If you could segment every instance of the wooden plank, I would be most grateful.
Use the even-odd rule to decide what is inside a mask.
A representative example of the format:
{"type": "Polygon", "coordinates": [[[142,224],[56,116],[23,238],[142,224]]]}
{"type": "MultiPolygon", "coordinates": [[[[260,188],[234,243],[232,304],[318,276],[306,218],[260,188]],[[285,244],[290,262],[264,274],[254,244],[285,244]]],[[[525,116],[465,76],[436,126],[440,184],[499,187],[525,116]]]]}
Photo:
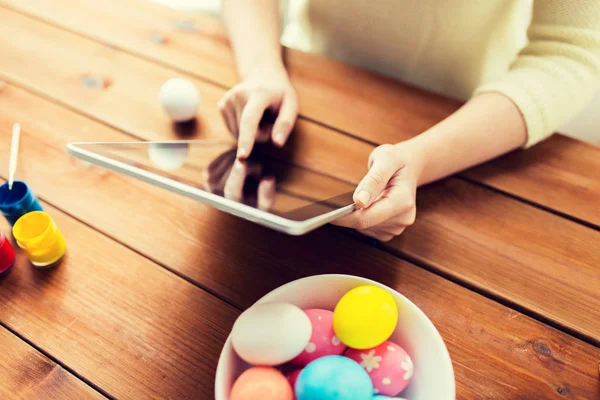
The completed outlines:
{"type": "Polygon", "coordinates": [[[600,232],[519,203],[503,196],[458,180],[450,180],[422,189],[417,198],[418,219],[406,234],[392,240],[386,246],[495,296],[527,308],[533,313],[579,333],[595,343],[600,343],[600,299],[599,295],[600,275],[600,232]]]}
{"type": "MultiPolygon", "coordinates": [[[[185,13],[149,3],[144,0],[129,0],[125,2],[100,2],[89,0],[60,0],[59,4],[42,0],[0,0],[3,4],[128,51],[228,87],[236,82],[234,63],[224,29],[216,19],[196,13],[185,13]]],[[[393,143],[417,135],[443,119],[459,107],[458,103],[320,56],[288,50],[286,56],[293,82],[299,93],[301,113],[306,117],[376,143],[393,143]]],[[[600,227],[600,215],[594,205],[600,203],[600,177],[592,172],[600,169],[600,151],[598,147],[567,138],[561,135],[555,135],[542,144],[524,152],[519,152],[476,168],[463,175],[500,190],[529,200],[600,227]]]]}
{"type": "MultiPolygon", "coordinates": [[[[23,127],[20,177],[28,182],[39,195],[85,222],[242,307],[246,307],[268,291],[288,281],[304,276],[323,273],[342,273],[364,276],[392,286],[412,300],[430,317],[444,338],[454,361],[459,399],[493,399],[552,398],[559,390],[567,394],[565,398],[590,399],[598,392],[597,370],[600,349],[594,347],[426,271],[353,239],[332,228],[325,228],[306,236],[294,237],[279,234],[224,214],[196,202],[127,177],[83,164],[64,156],[64,145],[71,140],[121,140],[123,134],[8,85],[0,97],[0,155],[7,150],[5,137],[10,120],[27,120],[23,127]]],[[[90,303],[80,285],[91,285],[97,280],[116,282],[119,287],[112,289],[116,298],[138,298],[138,292],[146,292],[143,283],[168,289],[169,295],[195,296],[195,291],[174,286],[162,283],[150,271],[135,275],[142,284],[130,282],[130,263],[121,261],[115,266],[102,260],[86,260],[67,270],[69,275],[78,270],[77,275],[60,281],[63,295],[75,292],[80,302],[90,303]],[[88,278],[98,268],[99,277],[88,278]],[[113,277],[117,270],[126,277],[113,277]]],[[[201,301],[186,297],[187,301],[176,300],[167,312],[217,320],[223,315],[208,306],[181,311],[189,303],[200,306],[201,301]]],[[[82,249],[71,243],[78,233],[72,231],[68,236],[72,252],[127,260],[129,256],[104,254],[110,246],[99,239],[86,239],[82,249]]],[[[77,321],[67,340],[62,336],[44,340],[35,335],[35,342],[54,349],[75,340],[74,336],[85,333],[77,321]]],[[[22,309],[21,318],[29,318],[33,324],[23,326],[22,333],[29,337],[39,330],[35,317],[47,319],[43,314],[31,316],[26,310],[34,308],[18,299],[10,303],[22,309]]],[[[203,324],[186,324],[199,334],[208,328],[203,324]]],[[[59,324],[62,330],[78,315],[72,313],[59,324]]],[[[125,334],[112,335],[115,346],[124,340],[125,334]]],[[[111,334],[116,324],[101,321],[111,334]]],[[[146,334],[146,340],[163,337],[146,334]]],[[[187,336],[186,341],[197,343],[193,337],[187,336]]],[[[223,340],[223,335],[218,333],[214,340],[223,340]]],[[[0,174],[6,174],[5,167],[0,165],[0,174]]],[[[36,286],[18,292],[32,292],[36,286]]],[[[68,223],[64,218],[58,222],[62,226],[68,223]]],[[[134,328],[128,327],[129,335],[134,335],[134,328]]],[[[34,301],[40,297],[35,295],[28,301],[34,301]]],[[[107,382],[97,382],[102,388],[107,382]]],[[[143,346],[141,337],[137,345],[143,346]]]]}
{"type": "MultiPolygon", "coordinates": [[[[44,203],[45,209],[49,212],[65,236],[69,247],[67,256],[58,268],[48,271],[37,270],[30,266],[22,253],[12,271],[0,284],[0,321],[65,364],[112,396],[120,398],[212,398],[214,373],[220,350],[238,313],[235,309],[203,291],[44,203]]],[[[21,364],[15,373],[26,374],[29,370],[21,364]]],[[[49,376],[57,380],[64,374],[56,372],[49,376]]],[[[9,228],[3,218],[0,227],[4,231],[9,228]]]]}
{"type": "Polygon", "coordinates": [[[556,134],[551,140],[547,140],[528,150],[514,152],[494,162],[484,164],[465,172],[464,176],[507,192],[592,225],[600,229],[600,164],[600,147],[556,134]]]}
{"type": "MultiPolygon", "coordinates": [[[[419,204],[435,204],[435,207],[419,207],[418,223],[392,244],[404,254],[424,260],[433,268],[458,280],[472,284],[481,290],[506,300],[580,334],[595,343],[600,343],[600,298],[594,295],[595,288],[600,287],[600,274],[596,272],[600,261],[597,245],[600,233],[542,212],[513,200],[451,179],[449,184],[441,183],[419,191],[419,204]],[[490,237],[500,247],[519,251],[520,256],[509,258],[490,247],[490,237]],[[552,282],[563,282],[561,289],[552,296],[547,295],[552,282]],[[504,213],[500,218],[486,206],[488,201],[504,213]],[[461,202],[445,202],[441,200],[455,195],[460,192],[461,202]],[[529,235],[536,233],[530,241],[515,235],[514,230],[529,235]],[[572,248],[577,249],[580,259],[573,261],[572,248]],[[507,269],[520,271],[508,279],[507,269]],[[426,248],[427,243],[438,244],[426,248]],[[517,230],[522,225],[530,228],[517,230]],[[474,196],[467,195],[472,189],[474,196]]],[[[162,77],[168,76],[168,71],[115,50],[108,50],[97,44],[6,10],[0,30],[4,37],[21,37],[19,46],[0,42],[0,51],[6,55],[0,73],[21,85],[34,89],[73,108],[147,139],[163,139],[177,137],[168,123],[158,123],[157,129],[151,132],[142,128],[146,115],[156,113],[156,101],[146,96],[137,100],[136,111],[123,115],[121,103],[128,93],[142,91],[149,87],[158,88],[162,77]],[[92,90],[82,87],[75,78],[94,65],[107,70],[113,83],[110,90],[92,90]],[[62,54],[51,51],[33,52],[35,48],[50,49],[60,42],[62,54]],[[63,59],[78,60],[65,66],[63,59]],[[110,59],[97,55],[110,52],[110,59]]],[[[369,145],[305,120],[291,144],[299,164],[325,171],[336,177],[355,182],[361,178],[365,169],[363,163],[371,149],[369,145]],[[341,163],[331,157],[333,153],[344,154],[349,162],[341,163]]],[[[218,137],[225,134],[224,128],[214,131],[216,122],[202,120],[197,137],[218,137]]],[[[213,102],[203,105],[203,118],[219,118],[213,102]]],[[[205,84],[207,92],[216,99],[218,88],[205,84]]],[[[203,231],[198,234],[217,247],[217,243],[203,231]]],[[[186,233],[187,226],[179,226],[180,231],[186,233]]],[[[15,108],[10,101],[4,108],[15,108]]],[[[228,286],[218,283],[224,290],[229,291],[228,286]]]]}
{"type": "MultiPolygon", "coordinates": [[[[5,77],[33,90],[53,97],[57,94],[63,103],[95,118],[108,122],[118,128],[146,139],[165,140],[199,138],[226,140],[230,138],[216,104],[223,94],[224,90],[202,81],[192,79],[198,88],[202,97],[196,129],[182,136],[174,129],[171,121],[161,109],[157,98],[160,85],[179,73],[141,60],[111,48],[86,40],[5,9],[0,8],[0,35],[5,38],[20,37],[19,41],[2,40],[1,45],[3,57],[10,60],[0,74],[5,77]],[[106,83],[97,87],[85,87],[90,77],[106,83]],[[29,57],[36,55],[37,61],[32,64],[29,57]],[[55,41],[62,44],[59,49],[54,46],[55,41]],[[44,47],[44,41],[51,47],[44,47]],[[38,75],[38,69],[45,71],[38,75]]],[[[318,165],[320,170],[329,171],[332,175],[351,181],[359,180],[365,166],[351,169],[319,154],[315,157],[315,152],[308,149],[328,146],[357,159],[366,159],[372,147],[358,141],[338,141],[339,134],[331,135],[327,129],[302,120],[296,130],[296,136],[289,145],[288,149],[294,149],[295,163],[308,168],[318,165]]]]}
{"type": "Polygon", "coordinates": [[[105,399],[102,395],[75,377],[63,368],[33,348],[3,327],[0,327],[0,371],[0,397],[5,400],[18,399],[105,399]]]}

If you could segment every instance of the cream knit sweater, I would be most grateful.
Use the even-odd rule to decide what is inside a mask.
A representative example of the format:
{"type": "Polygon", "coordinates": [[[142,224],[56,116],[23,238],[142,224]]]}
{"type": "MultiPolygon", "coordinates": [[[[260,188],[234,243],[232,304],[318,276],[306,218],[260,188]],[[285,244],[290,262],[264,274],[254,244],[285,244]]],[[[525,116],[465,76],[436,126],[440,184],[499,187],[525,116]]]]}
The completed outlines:
{"type": "Polygon", "coordinates": [[[333,57],[451,97],[466,100],[476,93],[486,91],[501,92],[513,100],[524,116],[528,130],[528,147],[548,136],[584,108],[600,85],[600,0],[533,0],[507,0],[296,0],[297,4],[291,4],[282,40],[284,45],[333,57]]]}

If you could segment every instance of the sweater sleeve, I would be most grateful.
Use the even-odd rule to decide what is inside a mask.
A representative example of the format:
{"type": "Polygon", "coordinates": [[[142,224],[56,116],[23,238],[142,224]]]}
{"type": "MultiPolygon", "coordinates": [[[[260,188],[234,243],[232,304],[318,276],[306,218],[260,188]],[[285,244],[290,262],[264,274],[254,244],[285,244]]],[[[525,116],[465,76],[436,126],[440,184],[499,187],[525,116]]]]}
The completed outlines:
{"type": "Polygon", "coordinates": [[[523,115],[528,131],[528,139],[525,147],[529,147],[546,138],[581,111],[591,100],[596,91],[600,86],[600,0],[534,0],[532,21],[528,31],[528,43],[520,53],[508,73],[501,79],[484,85],[476,90],[476,93],[493,91],[502,93],[511,99],[517,106],[523,115]]]}

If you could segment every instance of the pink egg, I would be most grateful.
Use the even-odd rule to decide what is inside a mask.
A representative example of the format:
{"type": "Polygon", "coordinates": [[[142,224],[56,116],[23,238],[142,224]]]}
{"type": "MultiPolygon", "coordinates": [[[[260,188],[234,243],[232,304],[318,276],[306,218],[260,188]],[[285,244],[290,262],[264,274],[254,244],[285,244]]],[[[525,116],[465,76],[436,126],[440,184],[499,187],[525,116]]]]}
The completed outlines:
{"type": "Polygon", "coordinates": [[[299,366],[306,366],[311,362],[323,356],[336,355],[342,355],[347,348],[337,337],[333,329],[333,312],[328,310],[318,309],[306,309],[305,312],[309,317],[312,327],[312,335],[305,349],[295,358],[290,362],[294,365],[299,366]]]}
{"type": "MultiPolygon", "coordinates": [[[[302,371],[302,369],[297,369],[286,375],[286,377],[292,388],[295,394],[295,385],[298,378],[298,377],[302,371]]],[[[294,394],[294,399],[296,399],[296,397],[294,394]]]]}
{"type": "Polygon", "coordinates": [[[365,350],[360,350],[350,349],[346,352],[345,356],[359,363],[367,372],[371,378],[376,393],[381,395],[390,396],[394,396],[402,392],[409,383],[413,375],[413,364],[411,358],[403,348],[389,341],[387,341],[374,348],[365,350]]]}

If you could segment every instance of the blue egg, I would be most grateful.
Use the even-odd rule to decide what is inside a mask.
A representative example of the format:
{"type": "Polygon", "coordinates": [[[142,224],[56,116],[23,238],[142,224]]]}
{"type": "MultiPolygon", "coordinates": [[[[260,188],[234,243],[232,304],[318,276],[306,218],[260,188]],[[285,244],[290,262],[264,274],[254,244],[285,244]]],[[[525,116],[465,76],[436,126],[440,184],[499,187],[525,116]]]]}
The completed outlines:
{"type": "Polygon", "coordinates": [[[374,389],[370,378],[366,371],[356,362],[348,358],[341,356],[325,356],[313,361],[306,366],[299,375],[295,386],[296,396],[298,400],[372,400],[374,389]]]}

